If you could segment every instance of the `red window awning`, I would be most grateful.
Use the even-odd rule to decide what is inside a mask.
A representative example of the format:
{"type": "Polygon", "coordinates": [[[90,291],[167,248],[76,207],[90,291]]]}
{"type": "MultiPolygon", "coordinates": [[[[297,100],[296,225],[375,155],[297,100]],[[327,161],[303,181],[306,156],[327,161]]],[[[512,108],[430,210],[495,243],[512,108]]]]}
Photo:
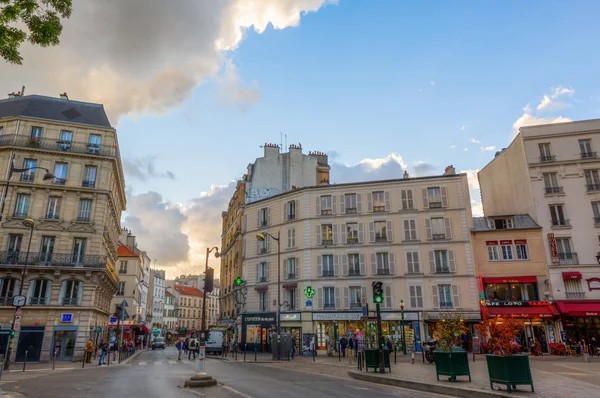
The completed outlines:
{"type": "Polygon", "coordinates": [[[267,291],[268,289],[268,285],[264,284],[266,285],[263,285],[255,286],[255,291],[267,291]]]}
{"type": "Polygon", "coordinates": [[[537,283],[537,278],[534,276],[524,276],[522,277],[493,277],[489,278],[485,277],[483,279],[484,284],[504,283],[537,283]]]}
{"type": "Polygon", "coordinates": [[[282,286],[285,289],[292,289],[297,288],[298,284],[297,282],[291,282],[287,283],[283,283],[282,286]]]}
{"type": "Polygon", "coordinates": [[[562,274],[563,280],[578,279],[582,279],[582,274],[579,272],[562,272],[562,274]]]}
{"type": "Polygon", "coordinates": [[[482,312],[486,312],[490,317],[531,318],[552,318],[558,316],[559,313],[553,306],[549,305],[548,306],[515,308],[511,307],[482,307],[482,312]]]}
{"type": "Polygon", "coordinates": [[[593,301],[595,302],[584,303],[580,302],[576,303],[568,302],[554,302],[557,306],[560,313],[564,315],[571,316],[600,316],[600,301],[593,301]]]}

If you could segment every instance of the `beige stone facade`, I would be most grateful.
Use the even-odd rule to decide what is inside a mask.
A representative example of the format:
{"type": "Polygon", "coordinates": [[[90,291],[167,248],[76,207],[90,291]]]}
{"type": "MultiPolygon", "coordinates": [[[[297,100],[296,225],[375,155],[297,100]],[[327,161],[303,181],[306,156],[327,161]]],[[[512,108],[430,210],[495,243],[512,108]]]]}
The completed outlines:
{"type": "Polygon", "coordinates": [[[180,329],[184,329],[187,334],[195,333],[201,329],[201,322],[203,303],[203,295],[201,291],[196,288],[178,285],[175,285],[174,292],[176,299],[178,316],[177,322],[180,329]]]}
{"type": "MultiPolygon", "coordinates": [[[[0,229],[0,323],[6,325],[12,322],[14,310],[10,305],[12,296],[18,294],[15,284],[20,280],[27,249],[30,243],[29,267],[23,288],[27,301],[21,322],[21,330],[16,334],[16,361],[23,360],[25,349],[31,345],[28,361],[46,361],[50,359],[51,345],[58,348],[58,359],[81,358],[87,337],[94,337],[97,326],[106,332],[111,310],[111,300],[118,287],[118,276],[115,269],[121,213],[126,207],[123,175],[116,131],[110,125],[101,105],[39,96],[28,96],[0,101],[0,129],[4,132],[0,139],[0,188],[6,195],[6,204],[0,229]],[[7,180],[12,155],[15,168],[43,167],[56,174],[57,180],[43,181],[44,171],[39,169],[21,173],[14,173],[7,191],[7,180]],[[31,243],[28,229],[21,224],[25,217],[35,221],[31,243]]],[[[0,331],[0,346],[5,345],[7,335],[0,331]]]]}

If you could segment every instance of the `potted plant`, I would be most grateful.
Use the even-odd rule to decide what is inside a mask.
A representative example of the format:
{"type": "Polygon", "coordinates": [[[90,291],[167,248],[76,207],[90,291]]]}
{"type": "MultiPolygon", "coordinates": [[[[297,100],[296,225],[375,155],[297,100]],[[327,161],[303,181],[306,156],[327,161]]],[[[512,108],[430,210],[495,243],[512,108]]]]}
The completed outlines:
{"type": "Polygon", "coordinates": [[[514,354],[516,344],[514,340],[523,330],[523,322],[513,318],[491,318],[485,313],[481,324],[475,326],[480,335],[487,340],[486,358],[491,390],[494,383],[506,385],[509,393],[519,385],[530,385],[533,393],[534,389],[528,355],[514,354]]]}
{"type": "Polygon", "coordinates": [[[28,146],[39,147],[39,139],[36,137],[32,137],[28,139],[28,143],[30,145],[28,146]]]}
{"type": "Polygon", "coordinates": [[[440,375],[449,376],[449,381],[455,382],[457,376],[468,376],[471,382],[471,378],[468,357],[468,353],[460,348],[461,335],[467,331],[463,321],[462,313],[458,312],[441,312],[440,319],[436,324],[433,336],[438,342],[438,348],[434,353],[436,370],[436,374],[438,381],[440,375]]]}

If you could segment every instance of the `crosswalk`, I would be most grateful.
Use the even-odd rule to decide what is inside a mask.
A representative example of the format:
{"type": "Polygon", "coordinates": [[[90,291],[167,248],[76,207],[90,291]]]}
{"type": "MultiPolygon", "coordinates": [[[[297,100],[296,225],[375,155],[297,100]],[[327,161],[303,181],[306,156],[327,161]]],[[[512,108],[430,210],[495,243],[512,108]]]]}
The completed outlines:
{"type": "Polygon", "coordinates": [[[185,365],[190,364],[193,362],[198,362],[196,361],[192,361],[185,359],[183,359],[179,361],[177,360],[166,360],[144,361],[133,361],[128,364],[131,366],[139,366],[141,367],[153,365],[185,365]]]}

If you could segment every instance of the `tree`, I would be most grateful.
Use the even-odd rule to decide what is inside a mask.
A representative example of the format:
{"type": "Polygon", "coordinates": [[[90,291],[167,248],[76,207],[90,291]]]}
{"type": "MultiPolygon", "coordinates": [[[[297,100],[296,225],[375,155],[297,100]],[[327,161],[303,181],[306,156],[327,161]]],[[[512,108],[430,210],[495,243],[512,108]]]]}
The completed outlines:
{"type": "Polygon", "coordinates": [[[463,319],[463,314],[460,312],[444,312],[440,314],[440,320],[436,322],[436,326],[433,335],[438,340],[438,347],[444,352],[452,352],[453,348],[460,347],[460,336],[467,331],[463,319]]]}
{"type": "Polygon", "coordinates": [[[69,18],[72,11],[72,0],[0,0],[0,55],[6,62],[21,65],[23,60],[19,48],[26,40],[33,44],[44,47],[57,45],[63,28],[61,18],[69,18]],[[22,26],[28,30],[21,29],[22,26]]]}
{"type": "Polygon", "coordinates": [[[484,314],[482,322],[474,327],[482,338],[487,338],[488,352],[501,356],[507,356],[512,354],[513,350],[513,342],[518,335],[523,331],[524,326],[522,321],[511,317],[503,318],[491,318],[486,314],[484,314]]]}

